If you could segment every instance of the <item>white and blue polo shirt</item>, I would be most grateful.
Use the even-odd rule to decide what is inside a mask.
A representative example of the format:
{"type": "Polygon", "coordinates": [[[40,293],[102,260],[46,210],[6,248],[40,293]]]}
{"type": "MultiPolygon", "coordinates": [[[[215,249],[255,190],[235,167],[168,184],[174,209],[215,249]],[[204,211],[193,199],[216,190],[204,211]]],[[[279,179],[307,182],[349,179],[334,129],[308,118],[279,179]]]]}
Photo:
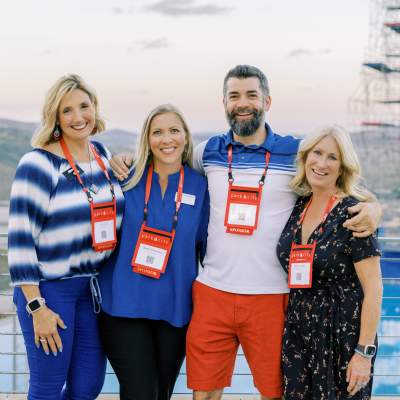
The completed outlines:
{"type": "Polygon", "coordinates": [[[225,134],[213,137],[197,146],[195,150],[194,161],[195,168],[207,175],[210,198],[210,219],[208,229],[207,250],[202,269],[197,280],[210,287],[229,292],[243,294],[262,294],[285,293],[289,292],[286,276],[276,256],[276,247],[281,233],[291,213],[297,197],[288,186],[295,173],[295,161],[300,140],[291,136],[281,136],[274,133],[267,124],[267,138],[262,145],[247,145],[234,141],[232,130],[225,134]],[[228,187],[228,147],[231,143],[233,150],[232,167],[235,185],[257,187],[265,166],[265,154],[268,150],[271,155],[262,196],[259,215],[258,227],[251,236],[247,236],[227,233],[224,224],[228,187]]]}

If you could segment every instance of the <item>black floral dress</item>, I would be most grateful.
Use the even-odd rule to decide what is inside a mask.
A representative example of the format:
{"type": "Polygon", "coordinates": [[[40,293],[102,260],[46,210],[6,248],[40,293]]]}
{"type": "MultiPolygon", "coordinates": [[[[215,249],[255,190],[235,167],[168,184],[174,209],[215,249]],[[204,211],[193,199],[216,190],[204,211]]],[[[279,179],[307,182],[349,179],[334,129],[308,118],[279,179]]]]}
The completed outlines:
{"type": "MultiPolygon", "coordinates": [[[[339,202],[329,215],[323,226],[323,233],[318,227],[311,235],[308,243],[318,240],[314,258],[312,288],[306,289],[291,289],[283,340],[282,358],[286,400],[325,400],[348,399],[346,376],[346,369],[358,342],[363,294],[362,289],[353,264],[369,257],[381,255],[375,235],[362,239],[353,237],[350,231],[341,226],[348,217],[347,208],[357,204],[357,200],[351,197],[346,197],[339,202]]],[[[300,197],[297,202],[280,238],[277,248],[277,253],[283,268],[287,271],[291,245],[300,215],[310,197],[300,197]]],[[[372,378],[368,385],[351,398],[354,400],[367,400],[371,396],[372,378]]],[[[296,243],[301,244],[301,225],[296,232],[296,243]]]]}

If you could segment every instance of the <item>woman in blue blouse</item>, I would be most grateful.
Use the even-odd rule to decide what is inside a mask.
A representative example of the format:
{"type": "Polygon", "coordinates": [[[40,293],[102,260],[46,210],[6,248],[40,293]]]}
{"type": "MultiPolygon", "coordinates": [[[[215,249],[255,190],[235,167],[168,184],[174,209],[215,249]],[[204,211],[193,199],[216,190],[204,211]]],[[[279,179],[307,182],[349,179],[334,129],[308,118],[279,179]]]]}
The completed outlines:
{"type": "Polygon", "coordinates": [[[88,400],[97,398],[104,381],[106,360],[101,344],[96,315],[101,299],[98,292],[97,275],[102,262],[109,257],[116,241],[116,232],[121,222],[124,202],[123,194],[108,165],[109,152],[102,144],[90,140],[91,136],[106,128],[99,114],[97,97],[93,90],[77,75],[70,74],[60,78],[48,91],[43,110],[42,123],[31,143],[34,149],[23,156],[17,168],[11,191],[8,239],[8,261],[14,292],[14,299],[27,351],[30,373],[28,399],[75,399],[88,400]]]}
{"type": "Polygon", "coordinates": [[[106,264],[100,278],[100,283],[103,299],[100,323],[104,348],[119,381],[121,399],[161,400],[170,398],[185,355],[185,339],[187,327],[192,311],[191,288],[198,271],[198,262],[204,251],[207,233],[209,210],[209,200],[206,179],[191,168],[193,146],[191,136],[182,114],[172,105],[162,105],[153,110],[145,120],[132,173],[124,185],[125,208],[119,247],[106,264]]]}

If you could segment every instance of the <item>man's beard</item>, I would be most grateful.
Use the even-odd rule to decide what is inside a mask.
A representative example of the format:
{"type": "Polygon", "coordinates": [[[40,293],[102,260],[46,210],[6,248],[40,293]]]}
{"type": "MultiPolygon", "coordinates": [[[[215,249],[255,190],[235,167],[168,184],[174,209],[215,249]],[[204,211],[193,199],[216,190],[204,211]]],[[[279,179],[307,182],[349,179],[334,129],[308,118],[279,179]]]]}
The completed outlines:
{"type": "Polygon", "coordinates": [[[247,108],[241,108],[243,109],[238,108],[238,109],[229,113],[227,110],[226,115],[229,124],[234,133],[239,136],[246,137],[253,135],[259,127],[262,122],[264,118],[264,110],[262,109],[259,110],[247,108]],[[239,113],[251,113],[253,114],[252,118],[248,120],[238,121],[234,117],[239,113]]]}

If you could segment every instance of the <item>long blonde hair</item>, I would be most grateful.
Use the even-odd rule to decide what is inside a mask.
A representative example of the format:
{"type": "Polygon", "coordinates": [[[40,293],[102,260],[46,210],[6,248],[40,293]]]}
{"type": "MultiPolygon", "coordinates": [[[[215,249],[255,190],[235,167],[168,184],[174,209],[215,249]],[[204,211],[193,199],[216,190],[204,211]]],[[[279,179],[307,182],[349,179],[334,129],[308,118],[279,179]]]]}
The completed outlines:
{"type": "Polygon", "coordinates": [[[164,104],[157,107],[150,112],[144,122],[136,152],[136,157],[133,164],[134,173],[128,182],[124,185],[123,190],[126,191],[136,186],[141,179],[146,168],[153,160],[153,156],[150,149],[149,141],[150,127],[153,120],[156,116],[168,113],[174,113],[180,120],[185,132],[186,143],[182,157],[182,163],[187,164],[192,168],[193,152],[193,143],[191,134],[185,119],[181,111],[171,104],[164,104]]]}
{"type": "Polygon", "coordinates": [[[344,128],[338,125],[332,125],[319,130],[313,134],[309,135],[301,142],[297,157],[297,170],[296,174],[290,183],[290,187],[298,194],[302,196],[306,196],[311,194],[311,188],[306,178],[305,165],[308,155],[313,148],[325,137],[332,137],[335,141],[339,149],[341,165],[340,174],[335,185],[341,190],[341,197],[352,196],[362,201],[375,197],[369,191],[360,185],[361,175],[361,168],[360,163],[349,134],[344,128]]]}
{"type": "Polygon", "coordinates": [[[31,140],[32,147],[39,148],[43,147],[57,140],[53,138],[53,132],[58,122],[58,116],[60,104],[65,95],[77,89],[81,90],[88,95],[95,109],[95,124],[94,129],[91,134],[94,135],[94,134],[105,130],[105,121],[100,117],[98,108],[98,100],[95,91],[79,76],[75,74],[68,74],[58,79],[52,87],[48,91],[46,95],[44,105],[42,111],[42,118],[41,125],[35,133],[31,140]]]}

